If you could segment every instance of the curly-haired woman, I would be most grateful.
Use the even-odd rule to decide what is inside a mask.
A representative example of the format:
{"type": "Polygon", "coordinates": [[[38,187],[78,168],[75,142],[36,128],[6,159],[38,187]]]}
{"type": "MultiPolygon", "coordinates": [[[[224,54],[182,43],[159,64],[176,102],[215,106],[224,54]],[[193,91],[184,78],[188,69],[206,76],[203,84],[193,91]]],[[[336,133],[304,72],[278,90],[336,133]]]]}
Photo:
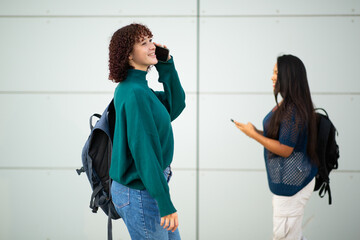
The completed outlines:
{"type": "Polygon", "coordinates": [[[236,126],[249,137],[254,139],[264,146],[264,154],[269,186],[273,194],[273,240],[298,240],[303,239],[301,226],[304,213],[304,208],[314,189],[315,183],[315,176],[317,172],[318,160],[315,150],[316,142],[316,118],[309,88],[305,66],[299,58],[291,55],[284,55],[277,58],[277,62],[274,67],[272,79],[276,105],[265,117],[263,123],[264,131],[257,130],[250,122],[246,124],[235,122],[236,126]],[[279,92],[283,100],[279,104],[277,99],[279,92]]]}
{"type": "Polygon", "coordinates": [[[130,24],[118,30],[113,34],[109,47],[109,79],[118,84],[114,94],[114,102],[116,113],[115,127],[110,175],[113,180],[111,192],[115,208],[124,221],[132,239],[180,239],[178,227],[178,215],[170,197],[168,183],[171,176],[170,164],[173,158],[174,143],[171,122],[178,117],[185,107],[185,94],[180,83],[178,75],[174,65],[173,58],[169,55],[166,62],[158,61],[155,54],[156,45],[152,41],[152,33],[146,26],[139,24],[130,24]],[[153,64],[160,75],[158,81],[163,84],[164,91],[156,92],[149,88],[146,76],[149,69],[153,64]]]}

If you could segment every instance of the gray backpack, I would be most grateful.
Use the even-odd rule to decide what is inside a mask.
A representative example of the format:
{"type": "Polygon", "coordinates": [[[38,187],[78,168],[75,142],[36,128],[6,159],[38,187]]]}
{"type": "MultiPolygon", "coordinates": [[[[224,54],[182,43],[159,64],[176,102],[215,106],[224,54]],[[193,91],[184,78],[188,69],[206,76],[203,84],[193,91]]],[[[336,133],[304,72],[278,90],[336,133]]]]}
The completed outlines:
{"type": "Polygon", "coordinates": [[[113,100],[112,100],[102,115],[95,113],[90,118],[90,134],[82,150],[82,167],[76,170],[79,176],[83,172],[85,172],[87,176],[93,191],[90,200],[90,207],[95,214],[99,207],[103,210],[108,217],[108,239],[112,239],[112,228],[111,219],[119,219],[120,217],[116,211],[112,201],[110,192],[112,180],[109,175],[109,171],[111,162],[112,148],[115,120],[115,110],[113,100]],[[93,117],[99,118],[94,127],[93,125],[92,125],[93,117]]]}

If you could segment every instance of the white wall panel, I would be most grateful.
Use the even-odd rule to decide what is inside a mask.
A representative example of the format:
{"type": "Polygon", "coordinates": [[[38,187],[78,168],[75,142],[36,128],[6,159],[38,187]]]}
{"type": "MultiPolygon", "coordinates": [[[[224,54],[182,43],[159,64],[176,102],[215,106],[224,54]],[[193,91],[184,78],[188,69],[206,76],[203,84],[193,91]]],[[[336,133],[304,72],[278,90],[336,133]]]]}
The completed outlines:
{"type": "Polygon", "coordinates": [[[260,144],[251,139],[241,132],[230,120],[230,118],[240,122],[252,122],[258,129],[262,129],[262,121],[265,116],[275,105],[274,97],[270,94],[258,95],[219,95],[210,95],[202,94],[200,97],[200,122],[199,126],[200,136],[200,147],[199,151],[200,157],[200,168],[230,169],[264,169],[263,150],[260,144]]]}
{"type": "Polygon", "coordinates": [[[252,239],[256,240],[265,239],[271,239],[272,227],[272,214],[271,195],[268,189],[266,173],[264,172],[238,171],[200,171],[200,194],[199,198],[200,202],[199,208],[200,214],[199,232],[200,240],[215,240],[224,239],[228,240],[247,239],[252,239]]]}
{"type": "Polygon", "coordinates": [[[97,112],[101,114],[112,98],[112,94],[104,95],[71,95],[61,94],[57,95],[45,94],[0,94],[2,112],[7,112],[7,118],[1,118],[1,127],[0,148],[4,158],[0,159],[2,167],[57,167],[80,166],[81,162],[81,154],[82,148],[90,132],[89,123],[88,119],[93,113],[97,112]],[[10,129],[9,126],[15,126],[10,129]]]}
{"type": "Polygon", "coordinates": [[[187,168],[196,169],[196,133],[196,96],[193,94],[186,94],[186,107],[178,118],[174,121],[172,123],[174,135],[174,143],[175,147],[174,152],[174,157],[172,167],[177,168],[187,168]]]}
{"type": "MultiPolygon", "coordinates": [[[[12,239],[16,240],[25,239],[50,239],[54,240],[71,239],[105,239],[107,235],[107,216],[100,210],[95,215],[89,207],[91,191],[86,175],[78,176],[75,171],[52,170],[1,170],[0,179],[0,188],[2,195],[0,202],[0,239],[12,239]]],[[[120,235],[122,239],[126,239],[127,233],[125,225],[119,221],[115,221],[113,228],[115,233],[120,235]],[[120,233],[115,229],[122,229],[120,233]]]]}
{"type": "MultiPolygon", "coordinates": [[[[10,239],[14,240],[29,239],[50,239],[54,240],[73,239],[82,239],[86,240],[99,239],[106,239],[107,233],[107,217],[100,208],[98,213],[94,214],[89,207],[91,192],[90,185],[85,174],[78,176],[74,170],[6,170],[2,169],[0,172],[0,190],[2,194],[0,201],[0,239],[10,239]]],[[[171,194],[174,204],[178,210],[181,234],[184,239],[195,239],[195,218],[194,214],[195,202],[195,175],[193,171],[180,171],[174,170],[174,174],[170,184],[171,194]]],[[[113,233],[114,239],[130,240],[130,237],[122,220],[113,221],[113,233]]]]}
{"type": "Polygon", "coordinates": [[[109,0],[99,1],[93,0],[85,1],[87,0],[75,1],[68,0],[60,1],[52,0],[48,1],[38,0],[33,0],[29,1],[23,0],[2,0],[0,3],[0,15],[39,15],[43,16],[54,15],[61,15],[65,16],[78,15],[139,15],[151,16],[156,15],[192,15],[196,14],[196,8],[197,6],[196,1],[190,0],[179,1],[171,0],[170,1],[164,0],[155,0],[150,3],[142,0],[123,1],[115,0],[109,0]]]}
{"type": "MultiPolygon", "coordinates": [[[[185,90],[194,92],[196,88],[196,23],[194,18],[76,18],[0,18],[0,50],[1,54],[0,63],[0,91],[112,91],[115,86],[108,78],[108,47],[112,34],[118,29],[130,23],[137,22],[145,24],[152,30],[155,42],[166,44],[170,49],[185,90]]],[[[157,72],[153,68],[151,72],[157,72]]]]}
{"type": "Polygon", "coordinates": [[[232,17],[226,18],[205,18],[200,19],[200,91],[211,92],[267,92],[271,83],[272,70],[278,56],[284,53],[295,55],[302,59],[307,69],[311,90],[317,92],[360,92],[359,78],[360,74],[360,36],[360,17],[339,17],[335,18],[327,17],[317,18],[313,17],[301,18],[297,17],[269,18],[236,18],[232,17]]]}
{"type": "MultiPolygon", "coordinates": [[[[272,211],[271,194],[267,184],[266,172],[232,171],[200,171],[200,239],[212,240],[223,239],[236,240],[241,236],[248,239],[271,239],[272,233],[272,211]]],[[[323,198],[318,197],[318,192],[314,192],[305,209],[305,214],[303,224],[303,229],[305,236],[309,239],[327,239],[331,240],[344,239],[358,239],[360,235],[358,224],[360,217],[360,213],[358,203],[360,200],[360,192],[358,187],[360,179],[359,173],[331,173],[331,188],[333,201],[333,205],[328,205],[328,194],[323,198]]]]}
{"type": "Polygon", "coordinates": [[[358,187],[360,183],[360,176],[359,172],[355,173],[348,173],[332,172],[330,176],[330,184],[332,196],[332,205],[328,205],[328,194],[323,198],[319,197],[318,192],[314,192],[305,210],[305,214],[303,224],[305,225],[304,232],[307,239],[325,239],[330,240],[349,239],[360,239],[360,230],[359,226],[360,218],[360,209],[359,205],[360,199],[360,188],[358,187]]]}
{"type": "Polygon", "coordinates": [[[179,228],[180,234],[182,239],[191,240],[196,240],[196,189],[196,170],[180,170],[173,167],[173,175],[169,184],[170,189],[171,193],[171,198],[175,207],[177,210],[179,222],[179,228]]]}
{"type": "Polygon", "coordinates": [[[303,15],[318,14],[359,14],[360,10],[360,1],[344,0],[318,0],[314,1],[308,0],[298,1],[276,0],[277,1],[257,0],[253,1],[243,0],[226,0],[222,1],[210,0],[200,0],[200,13],[202,16],[213,15],[262,15],[289,14],[293,15],[299,14],[303,15]]]}
{"type": "MultiPolygon", "coordinates": [[[[111,94],[88,95],[56,94],[0,94],[1,110],[7,116],[0,118],[0,151],[3,157],[0,160],[0,166],[5,167],[79,167],[81,164],[81,154],[82,148],[90,132],[89,123],[89,117],[94,113],[102,113],[105,108],[110,101],[113,95],[111,94]]],[[[194,107],[196,103],[194,97],[189,96],[187,99],[187,107],[184,112],[174,123],[175,147],[176,167],[185,168],[195,168],[195,144],[196,134],[194,121],[195,117],[194,107]]]]}
{"type": "MultiPolygon", "coordinates": [[[[264,168],[263,159],[263,148],[255,141],[249,138],[241,132],[230,121],[230,117],[240,122],[252,122],[258,129],[262,129],[262,120],[275,104],[274,98],[272,94],[257,95],[251,94],[241,94],[237,95],[233,94],[202,94],[200,97],[200,161],[200,168],[208,168],[225,169],[230,168],[255,169],[264,168]]],[[[327,110],[339,133],[337,139],[340,149],[339,169],[344,170],[360,170],[360,164],[357,158],[354,158],[359,141],[357,137],[360,133],[358,128],[355,127],[360,120],[360,112],[357,111],[360,99],[358,95],[321,95],[313,94],[313,100],[316,107],[321,107],[327,110]]]]}
{"type": "Polygon", "coordinates": [[[339,170],[360,171],[360,163],[358,155],[357,150],[360,145],[360,141],[358,137],[360,134],[360,128],[357,126],[360,121],[360,95],[313,95],[313,101],[316,107],[321,107],[325,109],[328,113],[331,120],[336,127],[338,131],[337,142],[339,146],[340,155],[339,164],[339,170]]]}
{"type": "Polygon", "coordinates": [[[108,75],[107,64],[108,45],[111,34],[120,24],[118,19],[70,18],[0,18],[0,29],[2,37],[0,47],[2,54],[0,67],[1,77],[0,90],[6,91],[101,91],[113,89],[114,85],[107,79],[108,75]]]}

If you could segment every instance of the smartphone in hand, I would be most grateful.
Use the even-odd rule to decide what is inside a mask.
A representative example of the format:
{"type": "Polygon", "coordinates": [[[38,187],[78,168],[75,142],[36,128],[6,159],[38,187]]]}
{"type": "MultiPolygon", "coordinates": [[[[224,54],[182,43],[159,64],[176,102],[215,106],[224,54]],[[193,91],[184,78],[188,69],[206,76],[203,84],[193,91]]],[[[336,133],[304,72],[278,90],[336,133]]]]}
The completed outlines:
{"type": "Polygon", "coordinates": [[[169,54],[169,49],[163,47],[157,46],[156,45],[155,53],[156,57],[159,61],[166,62],[168,58],[169,54]]]}

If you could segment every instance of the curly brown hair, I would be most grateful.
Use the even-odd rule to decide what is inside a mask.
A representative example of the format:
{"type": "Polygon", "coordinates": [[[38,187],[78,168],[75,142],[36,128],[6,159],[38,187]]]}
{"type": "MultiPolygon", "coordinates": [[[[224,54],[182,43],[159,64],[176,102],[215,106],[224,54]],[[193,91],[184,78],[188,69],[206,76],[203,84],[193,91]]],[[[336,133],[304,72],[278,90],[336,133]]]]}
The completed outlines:
{"type": "Polygon", "coordinates": [[[117,83],[121,82],[125,80],[127,76],[127,70],[135,68],[129,64],[129,56],[133,49],[135,43],[139,42],[146,37],[152,38],[152,32],[144,25],[134,23],[123,27],[117,30],[113,35],[110,42],[109,47],[109,79],[117,83]]]}

